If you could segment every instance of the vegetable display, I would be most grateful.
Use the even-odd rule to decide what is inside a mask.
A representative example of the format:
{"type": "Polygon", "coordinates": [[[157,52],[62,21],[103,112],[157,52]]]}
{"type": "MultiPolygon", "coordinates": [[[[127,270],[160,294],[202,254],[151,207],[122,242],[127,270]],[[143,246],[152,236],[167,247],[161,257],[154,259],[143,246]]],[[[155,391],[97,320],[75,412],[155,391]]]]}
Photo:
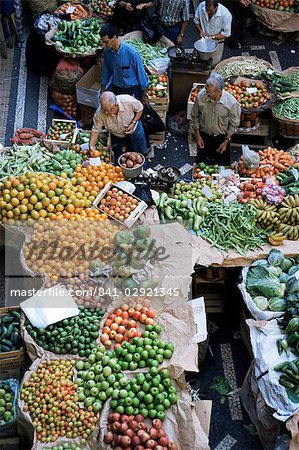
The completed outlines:
{"type": "Polygon", "coordinates": [[[180,223],[188,230],[193,230],[194,232],[198,232],[205,218],[209,211],[206,205],[208,200],[202,196],[191,198],[185,197],[183,192],[179,197],[181,199],[169,198],[166,193],[162,193],[157,201],[156,206],[159,212],[160,220],[163,224],[167,221],[176,221],[180,223]]]}
{"type": "Polygon", "coordinates": [[[176,183],[174,191],[174,199],[188,199],[192,200],[202,196],[206,198],[211,201],[221,198],[221,193],[216,185],[212,181],[211,179],[201,178],[203,179],[198,180],[195,182],[185,182],[183,179],[176,183]]]}
{"type": "Polygon", "coordinates": [[[162,422],[158,419],[154,419],[149,427],[145,422],[145,418],[140,414],[135,416],[133,415],[124,415],[117,413],[109,413],[108,420],[107,431],[104,436],[104,443],[109,444],[116,449],[118,445],[121,448],[131,448],[134,450],[139,450],[147,448],[156,448],[159,450],[166,449],[173,450],[177,450],[176,444],[170,440],[162,427],[162,422]]]}
{"type": "Polygon", "coordinates": [[[272,93],[268,92],[268,88],[261,82],[257,81],[248,82],[247,80],[243,79],[244,80],[235,81],[231,83],[226,81],[225,84],[224,89],[231,94],[236,98],[240,104],[243,110],[258,108],[263,105],[272,98],[272,93]]]}
{"type": "Polygon", "coordinates": [[[299,121],[299,98],[297,97],[293,97],[295,98],[291,98],[275,103],[275,104],[272,108],[272,112],[274,113],[276,117],[284,119],[288,119],[294,121],[299,121]]]}
{"type": "Polygon", "coordinates": [[[60,6],[58,8],[55,12],[55,14],[69,14],[71,20],[82,19],[90,17],[91,15],[87,8],[80,4],[76,3],[67,2],[60,6]]]}
{"type": "Polygon", "coordinates": [[[260,199],[264,199],[268,203],[273,204],[277,204],[281,203],[285,195],[285,190],[280,187],[277,180],[274,178],[263,177],[262,180],[255,178],[249,179],[245,181],[240,184],[241,194],[238,198],[239,203],[246,203],[255,198],[260,199]]]}
{"type": "Polygon", "coordinates": [[[71,150],[61,150],[61,151],[51,156],[51,158],[48,158],[46,164],[40,165],[38,171],[43,172],[53,173],[58,176],[64,173],[70,178],[73,176],[76,166],[82,162],[82,158],[81,155],[75,153],[71,150]]]}
{"type": "Polygon", "coordinates": [[[124,153],[120,160],[120,166],[127,168],[136,168],[140,166],[143,162],[144,160],[143,156],[139,153],[133,152],[128,152],[124,153]]]}
{"type": "Polygon", "coordinates": [[[91,6],[94,11],[105,18],[111,18],[113,15],[116,1],[112,0],[113,1],[105,0],[91,0],[91,6]]]}
{"type": "Polygon", "coordinates": [[[16,403],[17,389],[12,389],[12,386],[18,381],[14,380],[9,380],[5,381],[0,381],[0,426],[7,424],[15,419],[16,419],[16,403]]]}
{"type": "Polygon", "coordinates": [[[101,211],[118,220],[123,221],[129,218],[130,214],[136,209],[140,202],[137,198],[132,197],[132,196],[121,189],[116,187],[112,187],[107,193],[100,201],[98,206],[101,211]]]}
{"type": "Polygon", "coordinates": [[[280,172],[290,168],[295,162],[293,158],[286,152],[269,147],[265,149],[257,151],[260,158],[260,163],[258,167],[253,169],[249,169],[245,164],[243,155],[240,158],[238,164],[240,172],[245,176],[248,176],[256,178],[261,178],[264,176],[270,177],[280,172]]]}
{"type": "Polygon", "coordinates": [[[245,75],[249,75],[256,76],[269,69],[269,64],[264,61],[260,59],[254,58],[249,57],[241,60],[227,60],[225,64],[220,68],[219,67],[218,71],[224,78],[228,78],[232,76],[245,75]]]}
{"type": "Polygon", "coordinates": [[[19,349],[22,343],[20,335],[20,312],[14,310],[0,317],[0,352],[3,353],[13,351],[19,349]]]}
{"type": "Polygon", "coordinates": [[[257,307],[263,311],[271,310],[269,311],[279,312],[284,311],[293,304],[293,292],[294,287],[292,279],[293,277],[292,272],[296,266],[294,259],[285,257],[283,253],[276,249],[272,249],[269,254],[266,260],[258,260],[250,266],[248,272],[246,280],[246,286],[247,290],[252,297],[253,301],[257,307]]]}
{"type": "Polygon", "coordinates": [[[41,132],[32,128],[21,128],[17,130],[16,130],[12,139],[12,144],[32,145],[35,144],[37,139],[41,139],[45,137],[45,135],[41,132]]]}
{"type": "Polygon", "coordinates": [[[75,122],[65,121],[57,121],[53,122],[49,130],[48,129],[47,138],[48,140],[61,141],[65,141],[71,143],[73,138],[76,127],[76,123],[75,122]]]}
{"type": "Polygon", "coordinates": [[[219,169],[219,165],[210,165],[203,163],[198,163],[194,168],[193,172],[193,176],[194,180],[200,179],[200,178],[213,174],[218,173],[219,169]]]}
{"type": "Polygon", "coordinates": [[[194,103],[195,103],[198,93],[199,93],[203,86],[197,86],[193,88],[190,94],[189,99],[188,101],[194,103]]]}
{"type": "Polygon", "coordinates": [[[85,54],[90,52],[94,49],[101,47],[102,43],[100,36],[101,21],[97,18],[90,18],[92,19],[75,20],[71,22],[67,21],[63,21],[58,24],[58,30],[55,34],[52,40],[61,50],[72,53],[85,54]]]}
{"type": "MultiPolygon", "coordinates": [[[[257,210],[257,220],[260,227],[269,230],[275,230],[279,233],[283,233],[284,239],[297,240],[299,236],[299,195],[295,194],[296,195],[286,197],[280,205],[270,205],[266,202],[260,199],[249,200],[250,202],[257,210]]],[[[275,235],[271,236],[275,242],[275,235]]]]}
{"type": "Polygon", "coordinates": [[[288,170],[286,170],[276,175],[276,179],[277,179],[279,183],[287,193],[288,194],[292,195],[299,194],[299,169],[295,167],[292,167],[288,170]]]}
{"type": "Polygon", "coordinates": [[[294,70],[293,72],[286,76],[286,80],[299,90],[299,70],[294,70]]]}
{"type": "Polygon", "coordinates": [[[255,209],[250,205],[246,204],[242,205],[235,201],[228,203],[223,202],[211,203],[209,206],[209,213],[203,222],[201,237],[202,237],[220,250],[225,252],[232,248],[236,249],[238,253],[242,255],[246,254],[249,250],[255,250],[263,245],[266,236],[264,232],[257,228],[256,213],[255,209]]]}
{"type": "Polygon", "coordinates": [[[282,372],[279,378],[279,384],[283,386],[287,389],[287,392],[292,392],[297,397],[299,393],[299,358],[296,358],[295,360],[284,362],[277,365],[273,368],[277,372],[282,372]]]}
{"type": "Polygon", "coordinates": [[[131,45],[136,48],[136,49],[139,53],[145,66],[149,64],[150,61],[159,58],[166,58],[168,57],[167,53],[167,49],[158,45],[152,45],[144,43],[141,39],[131,39],[127,41],[130,45],[131,45]]]}
{"type": "Polygon", "coordinates": [[[23,383],[19,398],[24,402],[23,411],[29,413],[36,433],[37,440],[46,443],[54,442],[61,436],[71,439],[79,437],[83,445],[94,429],[98,420],[94,411],[83,408],[79,405],[79,396],[76,391],[77,387],[73,382],[75,362],[74,360],[68,360],[56,359],[44,363],[40,363],[36,371],[32,373],[29,379],[23,383]]]}
{"type": "Polygon", "coordinates": [[[261,75],[263,78],[269,82],[273,83],[274,86],[277,92],[281,94],[285,94],[291,92],[299,90],[299,82],[297,86],[296,84],[296,80],[298,78],[298,73],[294,72],[295,75],[287,77],[286,77],[279,72],[275,72],[271,73],[265,71],[261,75]]]}
{"type": "Polygon", "coordinates": [[[92,348],[97,348],[95,343],[99,335],[100,321],[105,312],[98,308],[89,308],[79,307],[79,315],[66,319],[48,326],[47,328],[36,328],[27,320],[25,324],[26,329],[35,342],[44,349],[52,352],[56,354],[74,354],[83,357],[90,356],[92,348]]]}
{"type": "Polygon", "coordinates": [[[146,90],[150,100],[153,99],[159,98],[163,98],[168,96],[168,78],[167,74],[162,75],[164,76],[158,75],[149,75],[149,84],[146,90]]]}

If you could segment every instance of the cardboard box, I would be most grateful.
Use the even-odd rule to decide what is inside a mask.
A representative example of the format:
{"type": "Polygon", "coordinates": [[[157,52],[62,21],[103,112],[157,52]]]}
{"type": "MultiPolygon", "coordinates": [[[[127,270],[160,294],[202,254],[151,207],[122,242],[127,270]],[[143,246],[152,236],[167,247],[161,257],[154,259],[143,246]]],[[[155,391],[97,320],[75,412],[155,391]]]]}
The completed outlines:
{"type": "Polygon", "coordinates": [[[102,66],[98,65],[94,65],[76,84],[76,91],[77,103],[95,108],[98,108],[99,104],[99,97],[101,93],[102,66]]]}
{"type": "Polygon", "coordinates": [[[205,84],[203,83],[193,83],[193,86],[191,90],[188,98],[187,109],[187,120],[190,120],[191,118],[191,113],[194,103],[189,99],[191,99],[191,95],[194,89],[198,86],[200,86],[200,91],[204,86],[205,88],[205,84]]]}
{"type": "MultiPolygon", "coordinates": [[[[64,148],[68,148],[70,145],[75,143],[76,142],[76,138],[78,131],[78,129],[76,125],[76,121],[75,120],[57,119],[53,119],[52,122],[51,126],[55,125],[56,122],[62,123],[60,122],[72,123],[75,125],[74,132],[71,142],[67,141],[59,140],[54,140],[45,138],[43,141],[47,144],[54,144],[60,146],[64,148]]],[[[50,127],[47,134],[48,134],[51,127],[50,127]]]]}
{"type": "Polygon", "coordinates": [[[126,220],[122,221],[121,221],[106,213],[110,218],[116,220],[118,223],[126,225],[130,229],[144,211],[146,210],[148,205],[132,194],[131,194],[124,189],[123,189],[116,185],[109,182],[100,192],[96,199],[94,200],[93,205],[95,207],[101,211],[102,212],[99,208],[98,205],[101,199],[105,197],[108,191],[114,187],[128,194],[139,201],[139,203],[137,207],[130,215],[126,220]]]}

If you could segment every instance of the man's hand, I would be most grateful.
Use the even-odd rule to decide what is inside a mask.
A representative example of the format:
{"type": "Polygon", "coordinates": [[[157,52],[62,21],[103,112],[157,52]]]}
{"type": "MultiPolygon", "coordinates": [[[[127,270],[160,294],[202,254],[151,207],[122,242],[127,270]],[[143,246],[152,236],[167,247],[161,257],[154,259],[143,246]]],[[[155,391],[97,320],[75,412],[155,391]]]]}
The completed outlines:
{"type": "Polygon", "coordinates": [[[127,128],[125,132],[127,134],[133,134],[133,132],[134,132],[137,125],[137,122],[136,124],[132,123],[127,127],[127,128]]]}
{"type": "Polygon", "coordinates": [[[131,4],[132,3],[126,3],[126,9],[129,11],[134,11],[134,9],[131,4]]]}
{"type": "Polygon", "coordinates": [[[204,31],[201,31],[200,33],[200,37],[203,38],[206,36],[206,35],[204,31]]]}
{"type": "Polygon", "coordinates": [[[183,42],[183,36],[180,35],[177,37],[176,44],[181,46],[183,42]]]}
{"type": "Polygon", "coordinates": [[[136,9],[141,10],[145,8],[146,6],[147,5],[143,3],[138,5],[137,4],[136,9]]]}
{"type": "Polygon", "coordinates": [[[204,142],[201,136],[196,136],[195,139],[196,139],[196,143],[199,148],[204,148],[204,142]]]}
{"type": "Polygon", "coordinates": [[[219,147],[217,150],[217,152],[221,154],[225,152],[227,148],[228,142],[226,139],[219,147]]]}
{"type": "Polygon", "coordinates": [[[251,1],[249,0],[240,0],[240,2],[243,6],[247,7],[250,3],[251,5],[251,1]]]}

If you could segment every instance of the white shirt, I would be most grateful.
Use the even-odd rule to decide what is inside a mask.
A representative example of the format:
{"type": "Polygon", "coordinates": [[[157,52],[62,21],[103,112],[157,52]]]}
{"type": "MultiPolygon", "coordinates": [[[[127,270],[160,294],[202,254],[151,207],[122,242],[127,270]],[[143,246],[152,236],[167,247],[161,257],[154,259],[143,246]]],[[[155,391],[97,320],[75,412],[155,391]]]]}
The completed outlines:
{"type": "Polygon", "coordinates": [[[232,16],[228,9],[222,5],[218,3],[218,7],[214,15],[209,19],[208,14],[206,10],[206,1],[200,3],[195,13],[194,22],[195,24],[199,24],[203,32],[208,36],[213,36],[221,33],[223,36],[228,37],[231,35],[231,30],[232,16]]]}

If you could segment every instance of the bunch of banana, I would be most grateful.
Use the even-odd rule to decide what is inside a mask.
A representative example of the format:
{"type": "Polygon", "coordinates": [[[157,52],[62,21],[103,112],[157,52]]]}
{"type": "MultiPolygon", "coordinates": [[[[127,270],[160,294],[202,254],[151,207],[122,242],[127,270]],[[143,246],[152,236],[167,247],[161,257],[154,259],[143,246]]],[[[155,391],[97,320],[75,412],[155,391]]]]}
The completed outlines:
{"type": "Polygon", "coordinates": [[[282,202],[280,207],[278,211],[280,220],[282,223],[294,226],[299,225],[299,194],[294,194],[296,195],[291,195],[289,196],[282,202]]]}
{"type": "Polygon", "coordinates": [[[274,231],[269,235],[267,239],[270,245],[275,246],[279,246],[286,238],[286,237],[283,233],[274,231]]]}
{"type": "Polygon", "coordinates": [[[256,215],[258,227],[268,230],[273,230],[276,226],[279,221],[279,218],[276,205],[272,205],[261,199],[253,199],[249,202],[257,209],[256,215]]]}
{"type": "Polygon", "coordinates": [[[299,236],[299,225],[293,225],[282,223],[280,223],[277,228],[277,230],[285,235],[287,239],[292,240],[298,240],[299,236]]]}

